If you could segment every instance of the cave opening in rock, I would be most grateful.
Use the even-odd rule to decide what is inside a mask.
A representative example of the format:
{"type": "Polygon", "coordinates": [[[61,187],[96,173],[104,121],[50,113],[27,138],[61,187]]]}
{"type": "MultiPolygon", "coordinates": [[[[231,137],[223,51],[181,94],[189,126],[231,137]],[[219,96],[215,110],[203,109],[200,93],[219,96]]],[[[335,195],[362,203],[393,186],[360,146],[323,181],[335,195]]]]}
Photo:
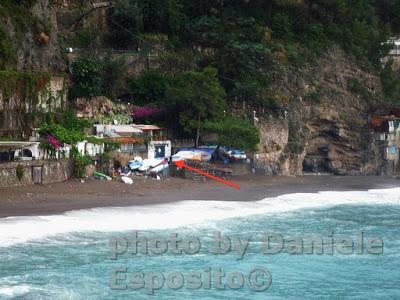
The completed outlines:
{"type": "Polygon", "coordinates": [[[306,173],[331,173],[331,172],[327,158],[324,157],[306,156],[304,160],[303,161],[303,172],[306,173]]]}

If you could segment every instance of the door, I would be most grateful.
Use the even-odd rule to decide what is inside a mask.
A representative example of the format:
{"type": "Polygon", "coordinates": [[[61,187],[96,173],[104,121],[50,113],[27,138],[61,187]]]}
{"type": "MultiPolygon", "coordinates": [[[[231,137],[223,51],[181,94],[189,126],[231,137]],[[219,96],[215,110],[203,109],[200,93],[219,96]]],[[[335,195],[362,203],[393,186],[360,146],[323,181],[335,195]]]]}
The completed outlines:
{"type": "Polygon", "coordinates": [[[166,145],[164,144],[162,145],[155,145],[155,158],[164,158],[165,156],[165,149],[166,145]]]}
{"type": "Polygon", "coordinates": [[[42,166],[34,166],[32,172],[32,179],[34,184],[42,184],[42,166]]]}

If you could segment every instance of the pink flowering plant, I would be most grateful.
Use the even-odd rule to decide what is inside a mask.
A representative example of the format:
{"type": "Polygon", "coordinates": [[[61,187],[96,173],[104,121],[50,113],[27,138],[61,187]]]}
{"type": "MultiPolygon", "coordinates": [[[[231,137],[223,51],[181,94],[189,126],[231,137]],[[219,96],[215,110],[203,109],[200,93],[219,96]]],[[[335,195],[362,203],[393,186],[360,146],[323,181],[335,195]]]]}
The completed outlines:
{"type": "Polygon", "coordinates": [[[52,146],[55,149],[59,149],[63,147],[64,145],[55,137],[51,135],[50,134],[47,138],[47,141],[51,147],[52,146]]]}
{"type": "Polygon", "coordinates": [[[60,149],[64,146],[64,144],[60,142],[57,138],[51,135],[47,135],[41,144],[41,148],[49,151],[50,158],[55,158],[56,156],[56,151],[60,149]]]}

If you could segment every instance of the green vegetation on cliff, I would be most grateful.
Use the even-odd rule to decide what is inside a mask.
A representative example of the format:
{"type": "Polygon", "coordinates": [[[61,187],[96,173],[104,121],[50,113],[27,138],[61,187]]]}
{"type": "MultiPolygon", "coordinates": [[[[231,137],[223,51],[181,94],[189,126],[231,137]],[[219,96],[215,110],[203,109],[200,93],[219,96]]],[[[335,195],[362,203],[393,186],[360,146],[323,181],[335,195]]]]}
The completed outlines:
{"type": "MultiPolygon", "coordinates": [[[[25,34],[30,33],[37,35],[42,32],[48,34],[50,30],[49,25],[44,19],[39,18],[30,11],[33,5],[37,3],[37,0],[2,0],[0,3],[0,69],[11,69],[15,68],[17,61],[17,55],[16,51],[20,45],[21,41],[25,34]]],[[[39,43],[38,39],[34,42],[39,43]]]]}
{"type": "Polygon", "coordinates": [[[39,101],[39,94],[45,90],[50,79],[50,74],[43,72],[22,72],[5,70],[0,72],[0,89],[4,101],[8,102],[12,97],[17,96],[22,99],[25,99],[25,102],[30,105],[35,104],[39,101]]]}
{"type": "MultiPolygon", "coordinates": [[[[110,72],[103,69],[101,61],[91,58],[81,58],[73,65],[72,70],[75,84],[72,90],[72,96],[110,95],[122,97],[138,105],[160,108],[164,113],[160,121],[177,135],[199,137],[201,133],[210,132],[218,133],[229,132],[226,126],[231,125],[231,132],[235,132],[231,116],[241,114],[248,120],[241,124],[241,119],[235,119],[238,124],[251,130],[253,110],[264,113],[281,115],[293,98],[275,89],[272,84],[282,70],[300,69],[312,63],[328,49],[335,47],[343,48],[366,72],[380,73],[385,97],[377,97],[358,82],[352,82],[348,88],[350,92],[358,95],[369,104],[386,99],[388,104],[396,102],[400,81],[388,67],[381,71],[381,58],[386,55],[388,48],[384,43],[392,34],[399,30],[400,1],[354,0],[264,0],[202,1],[180,0],[119,0],[109,12],[107,18],[110,28],[108,35],[109,47],[119,50],[126,50],[157,54],[157,62],[138,75],[118,79],[120,89],[113,89],[117,75],[126,72],[114,72],[115,76],[109,76],[110,72]],[[105,84],[107,74],[109,85],[105,84]]],[[[318,105],[323,97],[323,90],[316,89],[309,92],[304,98],[309,104],[318,105]]],[[[253,140],[247,145],[239,146],[250,149],[255,145],[253,140]]],[[[119,70],[115,62],[108,65],[114,70],[119,70]]]]}
{"type": "MultiPolygon", "coordinates": [[[[169,36],[161,52],[161,62],[157,67],[129,80],[129,93],[138,104],[157,106],[166,110],[178,102],[166,92],[173,89],[175,83],[189,74],[199,73],[206,68],[212,67],[216,70],[221,87],[225,90],[224,104],[218,107],[208,106],[213,114],[220,114],[225,110],[230,113],[231,108],[244,107],[262,111],[278,112],[286,108],[290,99],[272,88],[273,77],[283,68],[300,68],[311,63],[328,49],[334,47],[343,48],[364,70],[381,75],[385,97],[380,97],[393,104],[399,96],[400,81],[388,67],[381,71],[381,58],[386,55],[388,48],[384,43],[390,36],[400,30],[400,0],[379,1],[375,0],[259,0],[207,1],[173,0],[164,1],[156,0],[119,0],[110,15],[111,36],[119,41],[111,45],[120,49],[125,48],[146,46],[151,48],[152,44],[143,40],[143,36],[162,34],[169,36]]],[[[188,130],[198,131],[198,126],[188,126],[197,122],[192,110],[194,106],[180,106],[178,116],[174,118],[169,115],[169,125],[188,130]]],[[[366,88],[355,84],[349,87],[351,91],[371,103],[377,99],[366,88]]],[[[182,100],[190,98],[187,94],[200,99],[205,90],[195,91],[187,91],[178,85],[183,95],[178,95],[182,100]]],[[[317,90],[304,97],[309,102],[318,105],[321,96],[317,90]]],[[[205,116],[203,121],[207,123],[217,118],[205,116]]],[[[213,125],[207,128],[217,131],[213,125]]],[[[250,124],[252,114],[248,113],[250,124]]]]}
{"type": "MultiPolygon", "coordinates": [[[[282,115],[292,98],[272,87],[277,75],[283,70],[301,69],[311,64],[329,48],[340,47],[366,71],[381,75],[383,89],[386,103],[396,103],[400,96],[400,81],[388,66],[382,70],[381,59],[387,52],[386,40],[400,31],[400,0],[233,0],[203,1],[181,0],[117,0],[106,16],[109,28],[103,32],[92,31],[104,36],[98,40],[106,43],[102,48],[149,54],[143,64],[146,70],[141,74],[133,76],[123,67],[127,64],[113,56],[96,55],[93,47],[99,46],[91,41],[84,42],[86,26],[81,24],[75,37],[83,48],[86,44],[91,55],[83,55],[71,65],[72,79],[71,98],[104,95],[114,98],[127,99],[137,105],[160,108],[164,113],[159,120],[177,135],[198,137],[201,132],[223,132],[231,122],[231,115],[241,115],[248,120],[236,119],[238,123],[251,130],[253,110],[262,113],[282,115]]],[[[0,3],[0,68],[14,68],[17,59],[15,38],[28,29],[32,32],[47,31],[43,22],[32,17],[30,10],[35,0],[14,1],[5,0],[0,3]],[[10,19],[15,32],[15,37],[9,27],[10,19]]],[[[356,82],[349,87],[350,92],[359,95],[368,102],[374,96],[356,82]]],[[[317,106],[321,100],[323,90],[312,90],[304,97],[307,102],[317,106]]],[[[250,149],[255,145],[245,145],[250,149]]]]}

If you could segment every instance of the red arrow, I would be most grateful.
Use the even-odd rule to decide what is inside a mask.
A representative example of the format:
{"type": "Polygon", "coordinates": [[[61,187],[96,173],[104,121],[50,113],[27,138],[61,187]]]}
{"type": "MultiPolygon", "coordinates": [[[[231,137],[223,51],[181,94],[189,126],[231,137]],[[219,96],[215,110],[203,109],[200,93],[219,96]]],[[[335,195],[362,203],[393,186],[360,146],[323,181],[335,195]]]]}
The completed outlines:
{"type": "Polygon", "coordinates": [[[229,186],[236,189],[240,190],[240,186],[229,181],[224,180],[218,177],[214,176],[195,168],[189,166],[185,164],[185,161],[181,160],[182,161],[178,161],[174,162],[177,167],[181,169],[181,168],[185,168],[191,171],[195,172],[212,179],[229,186]]]}

